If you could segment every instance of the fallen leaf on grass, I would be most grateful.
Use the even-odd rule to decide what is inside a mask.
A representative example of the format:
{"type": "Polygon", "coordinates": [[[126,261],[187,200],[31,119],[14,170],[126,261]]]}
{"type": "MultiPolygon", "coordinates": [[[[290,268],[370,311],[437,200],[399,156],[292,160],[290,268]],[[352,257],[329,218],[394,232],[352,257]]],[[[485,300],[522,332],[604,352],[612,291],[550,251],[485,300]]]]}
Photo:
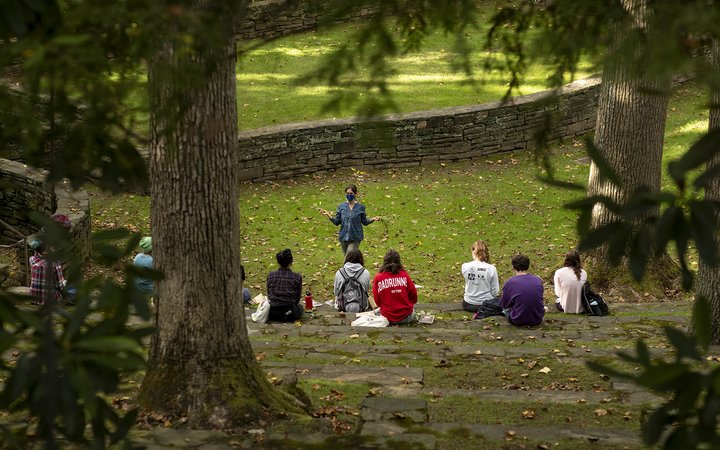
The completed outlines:
{"type": "Polygon", "coordinates": [[[351,339],[355,339],[360,337],[360,335],[358,334],[352,334],[354,335],[350,335],[349,338],[351,339]]]}
{"type": "Polygon", "coordinates": [[[547,374],[547,373],[551,372],[551,369],[548,367],[544,367],[538,371],[540,372],[539,373],[547,374]]]}
{"type": "Polygon", "coordinates": [[[531,370],[537,365],[538,361],[537,360],[533,360],[535,361],[532,361],[527,364],[527,368],[531,370]]]}
{"type": "Polygon", "coordinates": [[[608,413],[609,412],[605,409],[596,409],[594,412],[596,416],[601,417],[606,416],[608,413]]]}
{"type": "Polygon", "coordinates": [[[525,419],[533,419],[535,418],[535,414],[534,410],[526,410],[522,412],[522,417],[525,419]]]}

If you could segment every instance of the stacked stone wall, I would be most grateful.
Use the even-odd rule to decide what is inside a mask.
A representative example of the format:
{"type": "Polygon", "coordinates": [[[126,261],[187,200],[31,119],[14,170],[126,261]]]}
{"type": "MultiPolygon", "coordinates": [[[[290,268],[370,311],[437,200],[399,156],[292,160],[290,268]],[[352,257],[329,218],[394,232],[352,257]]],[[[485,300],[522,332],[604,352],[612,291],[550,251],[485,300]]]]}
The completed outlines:
{"type": "MultiPolygon", "coordinates": [[[[52,215],[56,207],[56,203],[53,186],[45,181],[46,175],[45,171],[35,169],[18,162],[6,160],[0,160],[0,218],[26,236],[37,231],[37,227],[31,222],[30,214],[33,210],[52,215]]],[[[6,226],[0,225],[0,244],[10,244],[18,241],[20,237],[6,226]]]]}
{"type": "MultiPolygon", "coordinates": [[[[321,13],[317,2],[313,3],[302,1],[268,0],[250,3],[247,12],[243,17],[241,22],[237,24],[235,32],[237,38],[242,40],[265,39],[271,39],[310,30],[316,29],[321,19],[321,13]]],[[[372,14],[373,10],[368,8],[363,8],[336,22],[347,22],[362,19],[372,14]]]]}
{"type": "Polygon", "coordinates": [[[240,178],[245,181],[263,181],[289,178],[300,175],[346,168],[386,168],[409,167],[442,162],[466,160],[497,153],[532,148],[538,131],[544,124],[548,112],[553,114],[553,124],[550,134],[551,140],[574,137],[594,130],[595,125],[600,79],[594,77],[569,84],[562,89],[558,102],[550,102],[550,93],[544,92],[518,97],[508,103],[494,102],[485,104],[385,116],[370,124],[354,119],[331,120],[276,126],[241,132],[239,136],[238,149],[240,153],[240,178]]]}

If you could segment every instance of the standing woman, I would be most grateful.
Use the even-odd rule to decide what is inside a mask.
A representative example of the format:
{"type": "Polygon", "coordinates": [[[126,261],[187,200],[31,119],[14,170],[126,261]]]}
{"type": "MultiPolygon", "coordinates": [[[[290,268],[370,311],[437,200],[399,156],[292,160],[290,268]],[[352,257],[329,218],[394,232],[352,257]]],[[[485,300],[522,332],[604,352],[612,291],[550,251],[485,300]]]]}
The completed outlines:
{"type": "Polygon", "coordinates": [[[556,271],[554,275],[554,288],[557,298],[555,303],[558,310],[562,312],[576,314],[583,312],[584,310],[581,299],[583,285],[587,280],[587,275],[586,271],[582,269],[580,256],[577,251],[571,250],[565,254],[564,266],[556,271]]]}
{"type": "Polygon", "coordinates": [[[392,324],[408,324],[415,320],[414,306],[417,302],[417,289],[402,265],[399,253],[395,250],[391,249],[385,254],[383,263],[373,281],[373,297],[380,310],[380,314],[386,318],[392,324]]]}
{"type": "Polygon", "coordinates": [[[484,303],[489,300],[497,299],[499,302],[499,282],[496,267],[490,263],[489,250],[486,243],[482,240],[478,240],[472,245],[471,249],[473,261],[462,264],[461,272],[465,280],[465,288],[464,297],[462,303],[463,309],[469,312],[477,312],[478,308],[484,303]]]}
{"type": "Polygon", "coordinates": [[[356,200],[357,192],[357,188],[354,184],[350,184],[345,189],[345,194],[347,201],[339,204],[334,215],[328,211],[322,210],[320,211],[329,218],[336,226],[340,225],[339,239],[343,253],[345,255],[350,248],[358,248],[364,237],[363,232],[363,227],[381,219],[380,217],[375,217],[368,219],[366,215],[365,206],[356,200]]]}

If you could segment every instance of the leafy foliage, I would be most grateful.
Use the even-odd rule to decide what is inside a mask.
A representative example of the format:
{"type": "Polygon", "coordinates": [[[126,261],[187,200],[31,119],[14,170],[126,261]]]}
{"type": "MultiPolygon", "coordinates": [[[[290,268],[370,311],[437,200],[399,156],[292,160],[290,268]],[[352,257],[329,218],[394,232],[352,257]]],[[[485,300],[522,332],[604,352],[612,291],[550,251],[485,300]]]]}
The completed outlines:
{"type": "MultiPolygon", "coordinates": [[[[0,361],[0,372],[8,377],[0,396],[0,407],[11,412],[26,412],[37,419],[36,434],[47,448],[57,448],[59,437],[94,448],[104,448],[124,440],[128,431],[134,424],[138,411],[134,409],[124,414],[113,407],[104,396],[118,392],[120,376],[145,368],[145,356],[141,340],[153,331],[149,326],[128,327],[128,319],[132,310],[146,321],[151,317],[147,301],[133,294],[133,280],[136,275],[158,277],[157,273],[141,273],[129,266],[125,267],[126,285],[102,276],[82,281],[77,258],[68,252],[66,231],[46,218],[41,220],[45,227],[41,238],[54,249],[48,256],[49,261],[69,260],[69,284],[78,287],[74,308],[64,308],[52,300],[37,309],[28,309],[29,299],[14,296],[4,291],[0,292],[0,352],[16,351],[20,354],[15,364],[0,361]]],[[[98,263],[112,265],[127,259],[139,242],[140,236],[123,231],[99,233],[93,237],[93,255],[98,263]],[[119,248],[111,243],[120,238],[127,240],[127,244],[119,248]]],[[[8,446],[16,448],[27,448],[25,426],[0,429],[8,446]]]]}
{"type": "Polygon", "coordinates": [[[638,366],[641,370],[634,372],[624,372],[600,363],[589,362],[588,366],[598,372],[615,377],[629,380],[638,385],[657,393],[670,396],[669,400],[661,405],[646,417],[642,425],[642,436],[646,445],[655,445],[659,443],[666,449],[716,447],[720,445],[717,423],[720,418],[720,367],[709,368],[706,357],[711,335],[711,322],[710,307],[705,299],[699,299],[695,306],[695,333],[686,333],[672,327],[664,327],[666,337],[675,350],[675,360],[668,362],[661,359],[653,359],[646,343],[640,339],[636,344],[635,353],[619,352],[618,356],[623,360],[638,366]]]}

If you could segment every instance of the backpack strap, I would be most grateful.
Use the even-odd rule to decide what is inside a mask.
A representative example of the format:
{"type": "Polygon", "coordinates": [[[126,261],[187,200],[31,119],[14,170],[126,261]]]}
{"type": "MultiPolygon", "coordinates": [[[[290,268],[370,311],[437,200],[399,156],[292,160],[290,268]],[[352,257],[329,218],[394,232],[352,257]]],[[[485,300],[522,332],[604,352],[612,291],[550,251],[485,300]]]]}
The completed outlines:
{"type": "Polygon", "coordinates": [[[343,284],[349,280],[350,278],[347,274],[344,268],[344,267],[340,269],[339,272],[343,278],[344,279],[344,283],[343,284]]]}

